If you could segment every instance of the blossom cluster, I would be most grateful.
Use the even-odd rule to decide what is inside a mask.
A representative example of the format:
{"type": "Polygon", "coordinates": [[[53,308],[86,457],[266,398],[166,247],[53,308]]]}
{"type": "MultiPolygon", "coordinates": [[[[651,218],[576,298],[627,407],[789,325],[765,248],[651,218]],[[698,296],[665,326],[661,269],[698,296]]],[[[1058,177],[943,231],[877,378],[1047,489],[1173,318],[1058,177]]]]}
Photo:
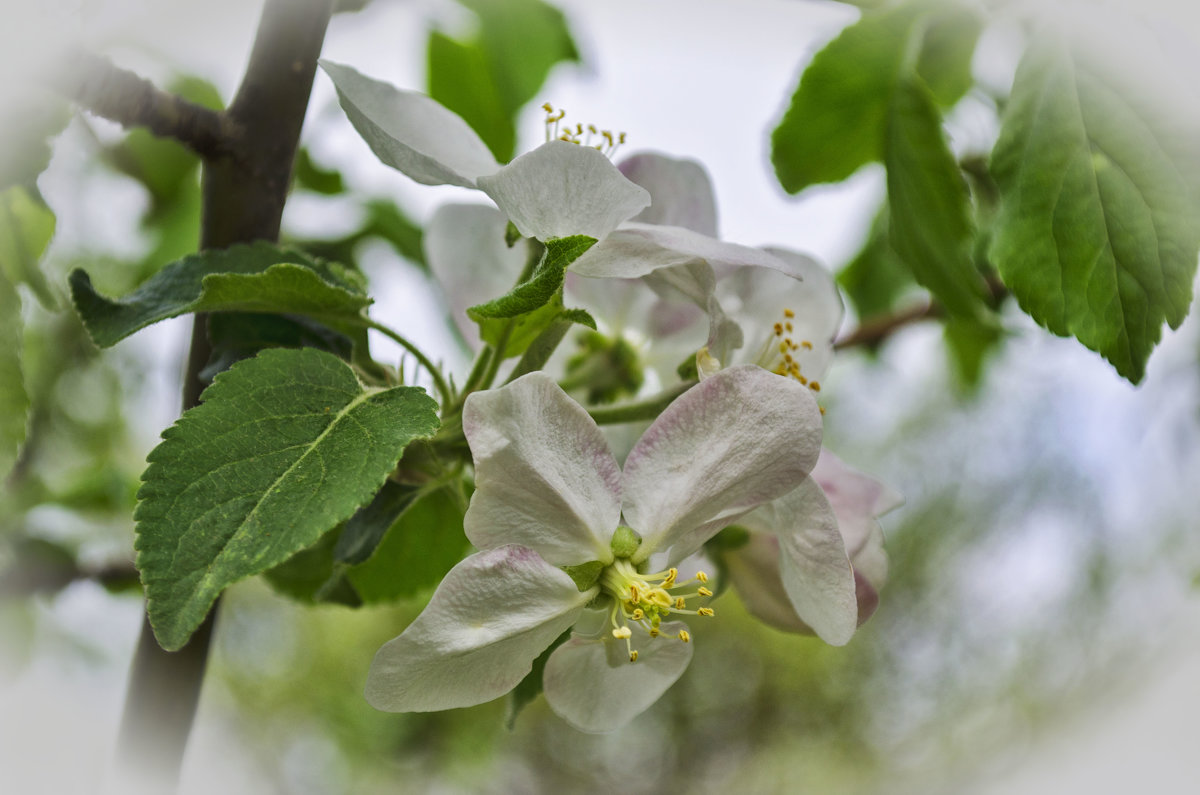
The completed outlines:
{"type": "MultiPolygon", "coordinates": [[[[475,488],[463,526],[476,550],[448,573],[417,620],[376,654],[366,685],[369,703],[392,712],[439,710],[482,703],[511,691],[548,649],[541,685],[552,710],[585,732],[617,729],[649,707],[682,675],[692,657],[692,639],[721,589],[731,584],[754,616],[779,629],[815,634],[832,645],[845,644],[876,607],[887,566],[877,517],[899,503],[895,493],[822,449],[821,382],[830,364],[843,307],[833,280],[823,266],[797,251],[748,247],[720,240],[711,183],[702,165],[652,152],[613,161],[614,135],[592,148],[574,134],[556,137],[502,166],[462,119],[422,94],[401,91],[337,64],[324,63],[351,121],[382,160],[418,182],[477,188],[493,202],[442,206],[426,226],[425,251],[469,346],[487,347],[465,310],[502,295],[529,273],[527,246],[512,245],[517,235],[537,246],[580,234],[596,242],[569,264],[563,297],[595,322],[536,369],[464,396],[460,421],[473,465],[475,488]],[[588,406],[674,390],[678,393],[649,424],[602,430],[588,406]]],[[[555,126],[563,116],[546,108],[555,126]]]]}

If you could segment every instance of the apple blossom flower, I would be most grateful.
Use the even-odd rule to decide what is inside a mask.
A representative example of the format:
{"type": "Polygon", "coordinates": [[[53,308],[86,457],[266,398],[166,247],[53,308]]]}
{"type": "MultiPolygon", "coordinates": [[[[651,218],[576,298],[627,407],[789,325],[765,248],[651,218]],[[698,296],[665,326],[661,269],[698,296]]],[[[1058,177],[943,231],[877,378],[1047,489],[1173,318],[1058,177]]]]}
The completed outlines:
{"type": "Polygon", "coordinates": [[[599,242],[570,266],[576,273],[600,277],[637,278],[661,269],[700,262],[773,264],[771,256],[763,251],[723,242],[685,228],[628,221],[651,202],[649,193],[626,178],[601,149],[555,138],[501,166],[484,143],[462,118],[424,94],[403,90],[365,76],[350,67],[323,60],[320,65],[333,80],[342,105],[351,122],[381,161],[425,185],[447,184],[477,189],[487,194],[522,235],[542,241],[582,234],[599,242]]]}
{"type": "Polygon", "coordinates": [[[883,548],[883,533],[876,519],[904,502],[896,491],[847,465],[824,448],[808,481],[795,491],[743,517],[737,524],[751,532],[744,545],[725,552],[726,571],[750,613],[780,630],[816,635],[837,646],[874,613],[887,575],[887,558],[883,548]],[[853,576],[853,602],[846,601],[845,574],[853,576]],[[840,563],[848,556],[851,566],[849,573],[840,563]],[[833,539],[827,527],[836,527],[839,537],[833,539]]]}
{"type": "Polygon", "coordinates": [[[712,595],[702,570],[691,576],[684,564],[714,533],[804,482],[820,451],[821,419],[811,391],[756,367],[731,367],[678,397],[645,432],[620,468],[593,419],[544,372],[529,373],[500,388],[468,396],[462,423],[474,459],[476,486],[463,526],[478,550],[449,571],[426,608],[402,634],[379,649],[371,668],[365,694],[374,707],[394,711],[428,711],[478,704],[505,694],[530,672],[533,660],[569,627],[573,634],[549,655],[542,680],[549,706],[572,725],[588,732],[616,729],[650,706],[682,674],[691,658],[691,629],[677,617],[712,615],[702,601],[712,595]]]}

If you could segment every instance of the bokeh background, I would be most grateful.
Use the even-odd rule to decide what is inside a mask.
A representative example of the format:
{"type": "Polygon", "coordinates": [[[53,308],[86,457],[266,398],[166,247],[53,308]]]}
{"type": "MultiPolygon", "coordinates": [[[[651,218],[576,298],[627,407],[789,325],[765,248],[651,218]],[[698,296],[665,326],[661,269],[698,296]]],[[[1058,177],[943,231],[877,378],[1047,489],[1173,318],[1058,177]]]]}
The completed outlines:
{"type": "MultiPolygon", "coordinates": [[[[843,351],[823,388],[828,448],[904,493],[906,505],[883,519],[893,572],[877,614],[844,649],[777,632],[750,620],[731,592],[697,638],[696,658],[682,680],[629,728],[604,737],[578,734],[536,701],[506,730],[504,701],[427,716],[378,714],[360,696],[371,655],[418,613],[428,592],[392,606],[359,609],[296,604],[256,579],[232,587],[223,606],[182,787],[183,793],[584,792],[1034,793],[1190,792],[1200,779],[1194,715],[1200,706],[1200,320],[1165,335],[1142,385],[1132,388],[1098,357],[1010,310],[1004,318],[1008,334],[971,385],[952,366],[937,322],[905,326],[876,349],[843,351]]],[[[190,324],[172,320],[100,354],[70,313],[53,314],[26,299],[26,368],[37,406],[29,448],[0,501],[0,788],[7,792],[87,793],[104,788],[143,605],[131,569],[134,497],[145,456],[175,416],[190,324]]],[[[570,118],[628,132],[624,154],[649,149],[700,160],[713,178],[725,239],[809,251],[837,272],[861,249],[884,191],[882,169],[868,166],[845,183],[786,197],[769,170],[768,137],[809,57],[860,13],[848,4],[796,0],[559,0],[582,60],[558,66],[517,122],[518,152],[542,141],[542,99],[567,110],[570,118]]],[[[38,186],[59,219],[45,268],[62,296],[68,270],[85,264],[103,291],[123,293],[196,243],[199,175],[194,163],[169,148],[140,144],[108,121],[75,116],[58,139],[38,186]]],[[[421,187],[376,162],[339,110],[330,82],[319,72],[302,141],[312,176],[298,181],[284,218],[285,235],[295,241],[341,241],[371,278],[375,314],[460,370],[468,360],[453,336],[438,288],[406,252],[405,227],[387,226],[387,207],[420,226],[442,201],[479,199],[457,189],[421,187]],[[336,171],[343,190],[325,188],[336,171]]],[[[244,67],[260,4],[64,0],[35,7],[8,1],[3,45],[5,130],[12,130],[60,43],[77,38],[128,68],[214,103],[231,98],[244,67]]],[[[377,0],[332,20],[324,55],[406,88],[423,88],[428,31],[469,32],[474,19],[452,0],[377,0]]],[[[1137,7],[1187,81],[1199,85],[1197,11],[1165,0],[1137,7]]],[[[1018,53],[1019,29],[1000,25],[986,32],[974,61],[978,82],[1006,91],[1018,53]]],[[[988,151],[997,131],[981,97],[968,96],[949,119],[955,152],[988,151]]],[[[1059,10],[1087,15],[1094,3],[1059,10]]]]}

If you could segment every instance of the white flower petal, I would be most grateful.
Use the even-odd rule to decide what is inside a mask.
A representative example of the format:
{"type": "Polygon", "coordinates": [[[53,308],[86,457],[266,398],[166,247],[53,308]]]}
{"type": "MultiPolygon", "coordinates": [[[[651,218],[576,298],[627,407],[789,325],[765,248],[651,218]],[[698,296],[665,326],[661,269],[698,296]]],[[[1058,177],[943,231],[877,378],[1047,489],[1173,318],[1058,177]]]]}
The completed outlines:
{"type": "Polygon", "coordinates": [[[467,308],[503,295],[514,285],[524,266],[527,252],[523,242],[510,248],[505,243],[504,237],[507,221],[497,209],[488,205],[446,204],[439,207],[426,226],[422,237],[426,259],[434,276],[445,291],[452,310],[453,320],[472,349],[477,350],[481,345],[478,328],[464,313],[467,308]]]}
{"type": "Polygon", "coordinates": [[[621,499],[621,477],[619,468],[598,427],[583,408],[567,396],[548,374],[538,370],[498,389],[474,393],[467,398],[463,413],[463,428],[474,458],[476,488],[464,521],[467,538],[482,550],[510,543],[531,547],[553,565],[575,565],[594,560],[612,561],[610,539],[619,522],[621,499]]]}
{"type": "Polygon", "coordinates": [[[634,560],[645,560],[652,552],[670,549],[669,560],[677,561],[689,555],[718,530],[763,503],[786,494],[800,484],[815,463],[820,449],[821,415],[811,391],[795,382],[750,365],[726,369],[682,394],[654,421],[627,458],[624,475],[624,514],[628,524],[645,539],[634,560]]]}
{"type": "Polygon", "coordinates": [[[878,528],[877,517],[899,506],[904,501],[896,492],[880,482],[846,464],[830,451],[823,449],[811,475],[821,487],[835,514],[848,552],[852,558],[866,544],[868,539],[878,528]]]}
{"type": "Polygon", "coordinates": [[[553,238],[584,234],[601,241],[620,224],[649,204],[650,198],[646,191],[626,179],[605,156],[593,148],[561,141],[551,141],[515,159],[494,174],[478,179],[478,186],[491,197],[524,236],[544,241],[553,238]]]}
{"type": "Polygon", "coordinates": [[[683,227],[711,237],[717,237],[717,213],[711,181],[705,168],[696,161],[672,158],[656,153],[639,153],[625,159],[617,166],[628,179],[648,190],[653,203],[632,219],[642,223],[683,227]]]}
{"type": "Polygon", "coordinates": [[[807,477],[795,490],[747,515],[739,522],[748,529],[776,535],[779,545],[779,568],[784,588],[797,615],[821,638],[832,645],[843,645],[851,639],[858,624],[858,608],[855,579],[834,512],[817,482],[807,477]]]}
{"type": "Polygon", "coordinates": [[[884,534],[879,526],[875,525],[865,544],[851,559],[856,573],[866,580],[869,585],[877,591],[883,587],[887,579],[889,566],[884,544],[884,534]]]}
{"type": "Polygon", "coordinates": [[[652,705],[683,673],[691,659],[692,647],[675,636],[687,626],[677,623],[663,623],[661,637],[651,638],[637,625],[633,625],[632,648],[638,651],[638,661],[630,663],[625,643],[611,637],[597,639],[574,635],[554,651],[548,659],[543,678],[545,696],[551,709],[574,727],[586,732],[606,732],[620,728],[652,705]]]}
{"type": "Polygon", "coordinates": [[[363,75],[350,67],[321,59],[320,64],[336,87],[342,107],[355,128],[382,162],[400,171],[419,183],[431,185],[448,184],[474,188],[478,177],[496,172],[499,167],[487,146],[462,118],[424,94],[399,89],[389,84],[363,75]]]}
{"type": "Polygon", "coordinates": [[[604,277],[639,278],[659,269],[702,261],[714,266],[756,265],[775,268],[782,267],[778,259],[765,251],[722,241],[679,226],[664,226],[627,222],[590,249],[570,266],[573,271],[585,276],[604,277]]]}
{"type": "Polygon", "coordinates": [[[474,554],[456,565],[441,582],[427,607],[401,635],[384,645],[376,654],[369,671],[365,693],[367,701],[377,709],[400,712],[441,710],[484,703],[508,692],[530,672],[533,660],[577,619],[597,589],[581,593],[566,574],[542,560],[534,551],[518,546],[507,546],[474,554]]]}
{"type": "Polygon", "coordinates": [[[779,562],[780,551],[778,537],[765,533],[751,533],[745,545],[727,554],[725,558],[727,571],[731,584],[750,613],[768,625],[783,631],[810,634],[812,629],[800,619],[784,587],[779,562]]]}

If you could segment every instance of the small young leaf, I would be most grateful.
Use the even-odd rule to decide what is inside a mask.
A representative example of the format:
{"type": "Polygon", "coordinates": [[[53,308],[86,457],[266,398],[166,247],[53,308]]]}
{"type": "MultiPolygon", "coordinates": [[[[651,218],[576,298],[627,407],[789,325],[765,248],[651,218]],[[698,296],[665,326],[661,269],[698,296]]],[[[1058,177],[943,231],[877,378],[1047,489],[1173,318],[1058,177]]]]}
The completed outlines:
{"type": "Polygon", "coordinates": [[[1152,105],[1153,87],[1129,86],[1117,73],[1075,56],[1064,43],[1045,35],[1034,42],[1021,60],[990,165],[1001,195],[990,254],[1023,310],[1056,335],[1071,335],[1109,361],[1123,377],[1136,384],[1144,375],[1147,359],[1160,337],[1164,319],[1174,329],[1184,320],[1190,304],[1200,239],[1195,187],[1185,180],[1200,166],[1194,151],[1176,149],[1179,140],[1196,140],[1197,130],[1179,130],[1179,122],[1167,120],[1171,110],[1152,105]]]}
{"type": "Polygon", "coordinates": [[[889,239],[888,223],[890,212],[885,203],[877,215],[862,248],[854,258],[839,271],[837,279],[849,298],[861,322],[896,310],[898,299],[916,287],[908,267],[894,250],[889,239]]]}
{"type": "Polygon", "coordinates": [[[345,335],[328,329],[316,322],[302,317],[291,317],[275,314],[240,312],[211,314],[208,321],[208,334],[212,350],[208,363],[200,374],[200,380],[209,382],[220,372],[230,368],[235,362],[252,357],[265,348],[313,348],[331,353],[346,361],[351,361],[355,343],[345,335]]]}
{"type": "Polygon", "coordinates": [[[19,450],[26,437],[30,399],[26,390],[21,361],[21,352],[23,348],[21,307],[19,296],[4,274],[0,271],[0,482],[9,474],[17,459],[19,450]]]}
{"type": "Polygon", "coordinates": [[[387,532],[371,557],[365,562],[350,569],[347,576],[366,604],[386,602],[409,597],[437,585],[445,574],[462,558],[468,547],[462,525],[466,502],[458,494],[456,485],[442,488],[424,495],[405,510],[387,532]]]}
{"type": "Polygon", "coordinates": [[[950,107],[963,97],[974,83],[971,68],[976,44],[983,27],[983,18],[977,10],[958,3],[948,3],[934,12],[927,18],[916,69],[918,74],[928,86],[940,106],[950,107]]]}
{"type": "Polygon", "coordinates": [[[948,318],[945,323],[944,337],[953,371],[959,387],[968,394],[974,392],[980,384],[984,370],[983,366],[988,356],[994,352],[1003,339],[1003,331],[997,326],[987,326],[954,318],[948,318]]]}
{"type": "Polygon", "coordinates": [[[40,260],[54,233],[56,222],[55,214],[24,187],[14,186],[0,192],[0,273],[13,285],[24,283],[30,287],[44,307],[52,310],[57,309],[58,303],[40,268],[40,260]]]}
{"type": "Polygon", "coordinates": [[[419,494],[419,489],[414,486],[400,484],[388,479],[369,504],[359,509],[347,523],[334,550],[334,559],[340,563],[355,564],[364,562],[370,558],[388,530],[402,513],[412,504],[419,494]]]}
{"type": "Polygon", "coordinates": [[[309,604],[330,603],[353,607],[361,606],[362,600],[352,586],[346,579],[340,565],[334,559],[334,549],[343,531],[335,531],[324,534],[311,546],[301,550],[282,563],[264,572],[263,577],[276,591],[292,599],[309,604]]]}
{"type": "Polygon", "coordinates": [[[104,348],[153,323],[182,314],[206,311],[238,311],[304,314],[342,331],[362,324],[362,310],[369,304],[360,275],[333,263],[314,260],[303,253],[262,242],[193,254],[169,265],[129,295],[114,301],[96,293],[86,272],[76,269],[70,276],[71,295],[89,333],[97,344],[104,348]]]}
{"type": "MultiPolygon", "coordinates": [[[[596,243],[594,238],[577,235],[547,241],[545,250],[530,279],[514,288],[507,294],[491,301],[467,309],[468,316],[479,324],[481,337],[489,344],[497,345],[507,329],[506,357],[520,355],[541,334],[544,329],[565,313],[562,303],[562,288],[567,267],[596,243]]],[[[576,310],[566,310],[568,319],[574,322],[587,322],[576,310]]]]}
{"type": "Polygon", "coordinates": [[[313,350],[270,349],[218,376],[202,397],[203,404],[185,413],[150,454],[136,512],[138,564],[146,588],[148,615],[160,644],[169,650],[181,647],[203,620],[216,597],[227,585],[280,564],[346,519],[375,494],[412,440],[432,435],[439,426],[436,402],[416,386],[364,391],[351,368],[332,355],[313,350]]]}
{"type": "Polygon", "coordinates": [[[427,70],[429,95],[446,107],[460,115],[479,135],[499,162],[506,162],[513,157],[516,141],[516,133],[511,111],[502,104],[496,75],[490,70],[487,56],[479,42],[459,42],[434,29],[430,34],[427,46],[427,70]]]}
{"type": "Polygon", "coordinates": [[[970,203],[965,182],[943,137],[940,117],[929,90],[915,78],[903,78],[896,84],[889,107],[885,154],[890,215],[890,240],[895,251],[908,266],[919,283],[928,288],[953,316],[983,320],[986,316],[984,283],[971,258],[972,228],[970,203]]]}

